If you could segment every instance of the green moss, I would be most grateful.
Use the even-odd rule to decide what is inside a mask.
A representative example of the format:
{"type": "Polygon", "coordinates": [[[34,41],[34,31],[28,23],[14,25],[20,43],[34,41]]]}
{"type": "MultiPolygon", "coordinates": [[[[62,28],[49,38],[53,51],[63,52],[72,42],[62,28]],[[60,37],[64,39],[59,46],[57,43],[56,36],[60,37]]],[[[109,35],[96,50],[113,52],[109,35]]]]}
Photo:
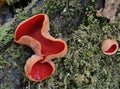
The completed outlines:
{"type": "Polygon", "coordinates": [[[6,0],[7,4],[10,5],[14,3],[14,1],[12,0],[6,0]]]}

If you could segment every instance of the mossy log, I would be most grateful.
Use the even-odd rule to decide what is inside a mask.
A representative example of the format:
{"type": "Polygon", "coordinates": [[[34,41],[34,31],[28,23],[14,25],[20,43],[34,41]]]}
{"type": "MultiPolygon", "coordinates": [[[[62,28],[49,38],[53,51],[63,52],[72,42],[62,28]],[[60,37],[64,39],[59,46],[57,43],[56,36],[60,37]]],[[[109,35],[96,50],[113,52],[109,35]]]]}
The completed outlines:
{"type": "Polygon", "coordinates": [[[120,35],[119,29],[120,31],[120,25],[119,18],[116,19],[116,23],[112,25],[111,26],[105,18],[97,18],[95,15],[94,4],[94,0],[38,0],[32,0],[32,2],[26,7],[22,9],[17,9],[14,18],[9,22],[3,25],[0,29],[0,89],[93,89],[91,88],[98,89],[104,89],[108,88],[113,89],[119,89],[120,77],[119,79],[120,72],[119,67],[120,69],[120,54],[119,52],[116,54],[112,56],[107,56],[102,54],[100,47],[102,40],[108,38],[106,34],[111,31],[112,37],[110,38],[113,38],[119,41],[120,41],[120,35]],[[68,46],[68,54],[64,57],[60,59],[54,60],[56,66],[56,70],[55,74],[51,77],[39,83],[32,82],[27,79],[24,74],[24,66],[26,61],[33,53],[33,51],[28,47],[24,45],[20,45],[14,42],[14,34],[15,30],[19,23],[34,15],[40,13],[44,13],[48,15],[50,20],[50,29],[51,27],[50,33],[56,38],[61,38],[65,40],[67,42],[68,46]]]}

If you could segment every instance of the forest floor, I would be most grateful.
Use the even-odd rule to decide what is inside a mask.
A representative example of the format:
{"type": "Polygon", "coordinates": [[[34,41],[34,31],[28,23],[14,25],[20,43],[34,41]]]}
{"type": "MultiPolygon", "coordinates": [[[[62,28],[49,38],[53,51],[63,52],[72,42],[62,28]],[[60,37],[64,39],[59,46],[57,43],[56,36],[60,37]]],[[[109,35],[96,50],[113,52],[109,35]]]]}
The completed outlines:
{"type": "Polygon", "coordinates": [[[110,56],[104,55],[101,49],[101,45],[103,40],[110,38],[116,39],[119,45],[120,43],[120,21],[119,12],[116,13],[116,18],[113,24],[109,24],[109,20],[105,18],[97,17],[96,15],[96,11],[103,7],[105,3],[103,0],[44,0],[32,0],[30,4],[24,8],[16,10],[16,13],[10,22],[7,23],[0,27],[0,89],[120,89],[120,49],[118,49],[117,53],[113,55],[110,56]],[[60,58],[56,58],[54,61],[56,68],[56,70],[54,74],[49,78],[44,80],[39,83],[32,82],[27,79],[24,74],[24,66],[26,61],[33,53],[33,51],[28,47],[24,45],[20,45],[14,42],[13,37],[14,39],[14,34],[15,30],[19,23],[25,20],[34,15],[40,13],[44,13],[48,15],[49,16],[50,24],[50,32],[53,37],[57,38],[61,38],[66,41],[66,42],[68,46],[68,52],[64,57],[60,58]],[[111,33],[111,36],[108,36],[108,33],[111,33]]]}

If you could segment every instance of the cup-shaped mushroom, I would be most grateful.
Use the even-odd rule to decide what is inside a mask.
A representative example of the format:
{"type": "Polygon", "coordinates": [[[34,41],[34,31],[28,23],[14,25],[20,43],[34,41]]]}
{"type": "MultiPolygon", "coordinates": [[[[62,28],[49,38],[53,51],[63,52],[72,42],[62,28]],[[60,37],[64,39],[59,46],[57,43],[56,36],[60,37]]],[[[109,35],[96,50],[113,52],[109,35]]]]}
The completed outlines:
{"type": "Polygon", "coordinates": [[[60,57],[64,56],[67,52],[67,46],[65,42],[61,39],[56,39],[52,36],[50,35],[49,30],[50,30],[49,25],[49,19],[47,15],[45,14],[38,14],[36,15],[35,15],[30,18],[29,18],[18,25],[15,32],[14,41],[20,44],[23,44],[28,46],[31,47],[35,54],[36,55],[34,55],[28,59],[25,65],[25,73],[26,77],[30,79],[31,81],[35,81],[38,82],[43,80],[49,77],[53,74],[55,70],[55,66],[51,59],[60,57]]]}
{"type": "Polygon", "coordinates": [[[119,45],[118,47],[118,42],[114,39],[107,39],[103,41],[102,46],[101,48],[104,54],[109,55],[115,54],[117,52],[119,45]]]}
{"type": "Polygon", "coordinates": [[[44,56],[44,62],[45,62],[57,57],[57,58],[60,57],[64,56],[67,52],[67,46],[65,42],[61,39],[56,39],[52,36],[50,35],[49,30],[50,30],[49,25],[49,19],[47,15],[45,14],[38,14],[24,21],[20,24],[18,26],[15,32],[15,34],[14,38],[15,42],[19,43],[20,44],[24,44],[32,48],[36,55],[43,56],[44,56]]]}
{"type": "Polygon", "coordinates": [[[39,82],[47,78],[48,78],[53,74],[55,70],[55,66],[53,62],[51,61],[46,62],[42,63],[41,64],[42,57],[35,55],[34,55],[30,57],[27,61],[24,68],[26,77],[30,80],[32,81],[39,82]]]}

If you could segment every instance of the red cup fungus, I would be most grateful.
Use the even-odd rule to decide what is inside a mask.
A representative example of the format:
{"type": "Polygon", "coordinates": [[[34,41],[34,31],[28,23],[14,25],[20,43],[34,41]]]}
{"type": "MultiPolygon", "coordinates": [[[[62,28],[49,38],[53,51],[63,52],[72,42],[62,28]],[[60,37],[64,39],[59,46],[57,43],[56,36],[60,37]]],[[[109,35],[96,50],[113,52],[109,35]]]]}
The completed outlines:
{"type": "Polygon", "coordinates": [[[19,44],[23,44],[28,46],[31,47],[35,54],[28,59],[25,65],[25,71],[26,77],[33,81],[34,81],[38,82],[43,80],[49,77],[54,73],[55,69],[54,63],[50,59],[57,58],[64,56],[67,52],[67,46],[65,42],[61,39],[56,39],[50,35],[49,30],[50,30],[49,25],[49,20],[47,15],[45,14],[38,14],[22,22],[17,28],[15,32],[14,40],[19,44]]]}
{"type": "Polygon", "coordinates": [[[24,69],[25,71],[25,75],[31,80],[37,82],[41,81],[49,77],[53,74],[55,70],[55,66],[53,62],[51,61],[46,62],[42,63],[41,62],[42,57],[36,55],[32,55],[26,62],[24,69]]]}
{"type": "Polygon", "coordinates": [[[103,41],[101,49],[102,49],[103,53],[107,55],[111,55],[116,53],[119,47],[118,46],[118,42],[116,40],[112,39],[107,39],[103,41]]]}

